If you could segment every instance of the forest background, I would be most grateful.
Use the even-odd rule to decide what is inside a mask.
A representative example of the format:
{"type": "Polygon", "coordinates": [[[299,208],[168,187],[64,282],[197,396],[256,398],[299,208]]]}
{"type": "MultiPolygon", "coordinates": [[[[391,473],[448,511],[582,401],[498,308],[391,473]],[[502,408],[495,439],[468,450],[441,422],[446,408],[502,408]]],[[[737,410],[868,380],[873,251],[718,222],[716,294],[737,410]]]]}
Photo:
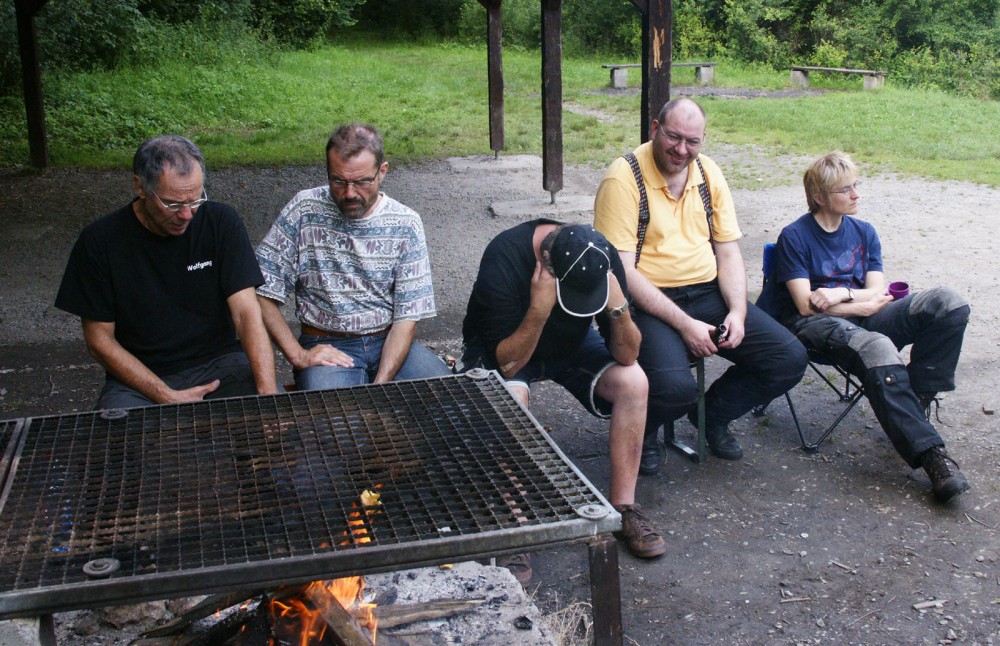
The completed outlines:
{"type": "MultiPolygon", "coordinates": [[[[440,89],[451,98],[463,83],[476,112],[485,111],[485,9],[475,0],[169,0],[50,0],[37,17],[50,144],[54,163],[102,167],[120,164],[143,138],[171,130],[197,137],[219,163],[296,163],[306,161],[295,152],[359,103],[350,90],[371,80],[394,79],[393,102],[418,125],[394,128],[391,115],[355,113],[389,127],[395,156],[403,158],[484,152],[481,140],[470,151],[460,105],[454,111],[407,104],[406,90],[426,94],[453,75],[457,87],[440,89]],[[319,98],[289,80],[293,70],[336,88],[319,98]],[[338,78],[323,77],[333,57],[338,78]],[[315,127],[298,110],[314,111],[315,127]],[[270,106],[270,112],[251,109],[258,101],[270,106]],[[438,111],[441,123],[426,113],[438,111]],[[331,105],[314,110],[312,102],[331,105]]],[[[969,168],[951,166],[944,174],[996,185],[996,155],[981,127],[992,122],[1000,91],[1000,1],[983,0],[673,0],[673,59],[719,61],[717,83],[756,87],[785,87],[790,63],[889,70],[891,87],[911,92],[901,103],[940,117],[921,126],[940,133],[933,158],[968,160],[969,168]],[[985,177],[978,161],[984,158],[993,162],[985,177]]],[[[597,85],[607,74],[594,63],[638,61],[641,43],[640,14],[629,0],[563,0],[564,83],[571,101],[576,87],[597,85]]],[[[538,152],[537,69],[530,69],[540,43],[539,0],[503,1],[504,61],[508,84],[508,151],[538,152]],[[532,86],[519,98],[517,92],[521,72],[532,86]],[[520,99],[532,109],[518,119],[520,99]]],[[[28,155],[13,0],[3,0],[0,13],[0,166],[21,166],[28,155]]],[[[777,146],[793,115],[779,109],[769,127],[768,108],[732,108],[731,123],[739,120],[777,146]]],[[[604,161],[623,147],[617,137],[598,129],[575,144],[567,138],[568,162],[604,161]]],[[[866,107],[874,113],[900,113],[896,123],[879,124],[885,139],[905,143],[914,121],[890,91],[866,107]]],[[[852,106],[860,140],[873,117],[855,96],[852,106]]],[[[570,117],[563,127],[583,133],[595,124],[570,117]]],[[[843,108],[833,99],[818,114],[827,120],[843,108]]],[[[794,132],[813,131],[824,141],[831,139],[820,125],[806,124],[794,132]]],[[[817,84],[850,87],[855,78],[820,79],[817,84]]],[[[912,150],[881,155],[887,161],[914,159],[912,150]]],[[[867,151],[860,141],[853,151],[863,157],[867,151]]],[[[726,125],[725,113],[713,125],[726,125]]]]}

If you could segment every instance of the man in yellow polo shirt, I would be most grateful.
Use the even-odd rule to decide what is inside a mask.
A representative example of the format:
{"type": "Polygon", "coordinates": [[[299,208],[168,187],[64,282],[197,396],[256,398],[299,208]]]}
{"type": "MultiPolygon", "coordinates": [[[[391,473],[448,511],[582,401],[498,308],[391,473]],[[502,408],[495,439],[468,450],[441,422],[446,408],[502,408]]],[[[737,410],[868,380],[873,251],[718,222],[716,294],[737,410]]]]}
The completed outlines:
{"type": "Polygon", "coordinates": [[[664,457],[657,433],[662,426],[667,440],[672,439],[673,421],[693,411],[697,401],[697,387],[690,369],[691,358],[717,354],[734,363],[706,392],[706,434],[710,451],[717,457],[734,461],[742,458],[742,448],[729,431],[728,423],[787,391],[799,381],[807,365],[806,350],[789,331],[747,301],[747,276],[738,240],[742,237],[729,188],[716,163],[699,153],[705,141],[706,123],[704,110],[689,98],[668,101],[652,124],[649,141],[611,164],[600,186],[595,203],[595,228],[605,235],[621,256],[637,310],[636,322],[643,336],[638,360],[649,378],[649,406],[639,473],[646,475],[656,473],[664,457]]]}

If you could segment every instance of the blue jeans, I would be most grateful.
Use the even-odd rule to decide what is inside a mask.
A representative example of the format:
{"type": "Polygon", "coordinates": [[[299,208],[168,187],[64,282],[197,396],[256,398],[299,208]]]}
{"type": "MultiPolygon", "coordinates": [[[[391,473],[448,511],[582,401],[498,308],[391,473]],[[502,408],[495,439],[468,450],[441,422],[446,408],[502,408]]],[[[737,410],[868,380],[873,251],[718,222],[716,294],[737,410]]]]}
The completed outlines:
{"type": "MultiPolygon", "coordinates": [[[[296,385],[303,390],[311,390],[347,387],[371,383],[377,374],[386,334],[354,338],[342,338],[323,336],[301,335],[299,341],[303,348],[309,349],[322,343],[329,345],[352,357],[354,365],[349,368],[334,366],[314,366],[295,372],[296,385]]],[[[410,380],[450,375],[451,371],[439,357],[419,343],[413,342],[403,363],[393,380],[410,380]]]]}
{"type": "Polygon", "coordinates": [[[913,469],[921,465],[921,455],[930,448],[944,445],[944,441],[926,418],[918,395],[932,396],[938,392],[955,390],[954,377],[971,308],[962,297],[949,288],[933,288],[888,304],[871,317],[847,319],[823,315],[801,318],[790,325],[803,343],[816,350],[861,380],[874,413],[899,454],[913,469]],[[898,351],[911,343],[910,364],[904,367],[898,351]]]}
{"type": "MultiPolygon", "coordinates": [[[[748,303],[744,339],[737,348],[720,350],[718,354],[734,364],[706,391],[706,424],[711,427],[725,425],[749,411],[756,405],[766,403],[790,389],[800,380],[807,366],[806,350],[792,333],[753,304],[748,303]]],[[[691,372],[686,343],[675,329],[655,316],[639,311],[635,320],[643,336],[638,360],[649,380],[649,404],[647,418],[647,433],[690,412],[697,403],[697,384],[691,372]]],[[[714,325],[722,324],[729,311],[716,282],[662,290],[675,304],[693,318],[714,325]]]]}
{"type": "MultiPolygon", "coordinates": [[[[222,355],[204,364],[170,375],[160,377],[168,386],[176,390],[186,389],[206,384],[216,379],[220,380],[220,387],[207,395],[206,399],[253,395],[257,394],[256,383],[246,355],[241,351],[222,355]]],[[[153,401],[110,375],[107,375],[105,384],[99,396],[95,409],[129,408],[156,405],[153,401]]]]}

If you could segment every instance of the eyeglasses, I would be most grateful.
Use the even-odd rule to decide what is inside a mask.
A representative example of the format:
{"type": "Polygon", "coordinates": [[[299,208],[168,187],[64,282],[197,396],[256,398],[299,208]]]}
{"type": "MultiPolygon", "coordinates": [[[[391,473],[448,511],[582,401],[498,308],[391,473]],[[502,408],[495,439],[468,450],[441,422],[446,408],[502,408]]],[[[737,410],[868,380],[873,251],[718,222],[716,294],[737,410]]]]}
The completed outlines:
{"type": "Polygon", "coordinates": [[[860,185],[860,181],[855,181],[854,183],[848,186],[842,188],[836,189],[832,189],[828,192],[837,194],[846,195],[857,192],[858,186],[860,185]]]}
{"type": "Polygon", "coordinates": [[[372,177],[367,179],[349,180],[337,177],[329,177],[328,179],[331,186],[340,189],[345,189],[350,186],[357,188],[368,188],[377,182],[380,177],[380,171],[376,171],[376,174],[372,177]]]}
{"type": "Polygon", "coordinates": [[[675,146],[679,144],[683,141],[686,143],[687,148],[693,151],[697,151],[703,146],[704,142],[703,140],[695,138],[684,138],[678,134],[661,129],[660,131],[671,146],[675,146]]]}
{"type": "Polygon", "coordinates": [[[179,213],[183,208],[188,207],[192,212],[196,210],[208,200],[207,194],[204,188],[203,189],[200,198],[191,202],[164,202],[155,191],[151,191],[164,208],[173,213],[179,213]]]}

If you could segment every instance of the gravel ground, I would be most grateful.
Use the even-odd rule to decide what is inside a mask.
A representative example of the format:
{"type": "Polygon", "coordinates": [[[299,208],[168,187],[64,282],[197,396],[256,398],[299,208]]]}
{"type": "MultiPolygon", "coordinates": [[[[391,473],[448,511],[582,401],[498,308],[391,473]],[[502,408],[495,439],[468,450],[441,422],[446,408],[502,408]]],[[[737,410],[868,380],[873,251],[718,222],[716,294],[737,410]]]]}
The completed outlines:
{"type": "MultiPolygon", "coordinates": [[[[888,280],[907,279],[915,290],[944,283],[958,289],[974,306],[958,377],[959,390],[944,397],[939,428],[973,488],[948,508],[931,501],[924,473],[911,471],[894,452],[865,404],[852,414],[817,456],[802,454],[785,404],[777,400],[762,419],[745,418],[734,425],[747,456],[737,464],[716,460],[695,466],[672,454],[658,476],[640,478],[638,498],[666,534],[670,551],[656,562],[643,562],[621,553],[623,608],[628,643],[875,644],[1000,644],[1000,611],[998,446],[997,395],[998,342],[995,335],[1000,309],[993,299],[1000,252],[1000,220],[991,213],[1000,191],[967,183],[898,176],[873,169],[863,180],[863,217],[874,223],[882,236],[888,280]],[[913,604],[940,599],[940,608],[917,610],[913,604]]],[[[82,225],[130,199],[128,174],[61,169],[34,176],[0,171],[0,409],[2,419],[90,409],[100,381],[100,371],[84,351],[78,321],[51,305],[70,249],[82,225]]],[[[384,190],[422,213],[431,250],[439,315],[419,328],[420,336],[439,351],[458,352],[461,319],[481,251],[492,235],[519,222],[518,216],[491,217],[490,204],[518,200],[549,201],[542,185],[539,159],[482,158],[430,161],[391,168],[384,190]]],[[[799,178],[809,159],[772,156],[757,148],[713,145],[706,152],[720,163],[733,185],[752,294],[760,283],[761,247],[804,210],[799,178]]],[[[284,202],[298,189],[324,182],[322,166],[209,170],[208,194],[234,205],[243,214],[253,241],[259,240],[284,202]]],[[[606,427],[557,388],[543,384],[533,396],[533,411],[568,455],[599,488],[607,489],[606,427]]],[[[534,600],[548,612],[589,598],[585,548],[552,550],[535,556],[534,600]]],[[[815,431],[829,419],[835,402],[813,376],[792,391],[804,426],[815,431]]],[[[561,199],[594,193],[603,169],[569,167],[561,199]]],[[[99,633],[87,643],[111,643],[111,633],[99,633]]],[[[710,376],[723,370],[722,360],[709,362],[710,376]]],[[[566,215],[571,221],[589,221],[586,213],[566,215]]]]}

